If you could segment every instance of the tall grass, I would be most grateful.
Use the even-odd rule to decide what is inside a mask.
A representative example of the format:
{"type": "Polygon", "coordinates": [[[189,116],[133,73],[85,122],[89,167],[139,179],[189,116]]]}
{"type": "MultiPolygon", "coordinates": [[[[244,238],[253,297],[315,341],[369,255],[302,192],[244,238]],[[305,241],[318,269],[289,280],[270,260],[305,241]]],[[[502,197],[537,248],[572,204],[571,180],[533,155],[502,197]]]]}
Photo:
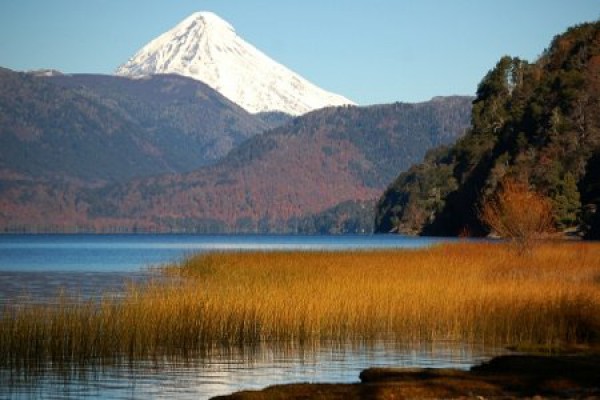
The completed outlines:
{"type": "Polygon", "coordinates": [[[554,243],[540,246],[530,255],[518,258],[509,247],[496,244],[447,244],[420,250],[341,252],[290,252],[209,254],[192,257],[180,264],[163,268],[160,282],[131,286],[123,298],[83,303],[60,299],[57,305],[6,306],[0,315],[0,366],[25,369],[33,363],[81,363],[207,352],[218,347],[255,345],[267,342],[308,343],[323,340],[335,341],[389,339],[419,342],[442,340],[476,341],[497,345],[535,344],[553,346],[594,342],[600,338],[600,245],[585,243],[554,243]]]}

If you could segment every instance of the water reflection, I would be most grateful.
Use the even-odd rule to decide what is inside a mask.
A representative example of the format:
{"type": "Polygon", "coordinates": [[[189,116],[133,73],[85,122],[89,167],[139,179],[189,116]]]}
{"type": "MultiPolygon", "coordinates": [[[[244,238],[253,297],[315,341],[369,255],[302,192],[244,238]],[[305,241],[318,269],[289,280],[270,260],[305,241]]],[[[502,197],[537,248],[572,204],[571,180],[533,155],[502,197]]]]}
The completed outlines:
{"type": "Polygon", "coordinates": [[[66,272],[56,271],[45,272],[29,271],[22,272],[14,271],[0,271],[0,307],[6,304],[18,304],[22,305],[34,303],[46,303],[62,297],[84,300],[97,300],[106,296],[115,297],[123,293],[127,285],[134,283],[140,283],[149,279],[152,275],[150,271],[144,271],[121,273],[113,272],[77,271],[66,272]]]}
{"type": "Polygon", "coordinates": [[[345,250],[400,248],[415,248],[431,245],[445,239],[404,237],[399,235],[362,236],[358,235],[337,236],[217,235],[0,235],[0,306],[7,303],[41,302],[54,298],[60,292],[72,297],[90,299],[98,298],[104,293],[119,293],[128,282],[139,282],[147,277],[147,267],[176,262],[194,253],[210,251],[245,251],[254,250],[263,251],[286,250],[345,250]]]}
{"type": "Polygon", "coordinates": [[[258,349],[237,349],[212,353],[209,357],[177,358],[166,358],[121,365],[97,365],[79,366],[67,371],[57,371],[48,366],[36,376],[13,371],[0,371],[0,398],[7,397],[16,399],[47,398],[152,398],[203,399],[240,390],[259,389],[270,385],[297,382],[358,382],[359,371],[374,366],[455,368],[466,369],[475,363],[501,353],[502,351],[479,346],[445,342],[419,346],[380,341],[376,343],[358,343],[338,345],[323,343],[309,347],[275,347],[265,345],[258,349]]]}
{"type": "MultiPolygon", "coordinates": [[[[356,382],[361,370],[374,366],[467,368],[473,364],[497,354],[499,350],[454,343],[439,343],[427,346],[398,345],[391,342],[337,344],[325,343],[308,347],[265,345],[258,349],[238,349],[214,352],[207,356],[184,358],[164,358],[132,363],[100,363],[70,366],[64,371],[50,364],[39,365],[37,370],[0,369],[0,398],[28,399],[33,398],[154,398],[203,399],[244,389],[258,389],[269,385],[294,382],[356,382]]],[[[247,236],[111,235],[5,235],[0,238],[0,304],[22,305],[51,301],[59,293],[72,298],[96,300],[103,296],[114,296],[122,293],[127,283],[148,280],[150,272],[143,267],[176,261],[192,252],[215,250],[324,250],[419,247],[437,243],[434,239],[417,239],[389,236],[304,237],[300,236],[247,236]]]]}

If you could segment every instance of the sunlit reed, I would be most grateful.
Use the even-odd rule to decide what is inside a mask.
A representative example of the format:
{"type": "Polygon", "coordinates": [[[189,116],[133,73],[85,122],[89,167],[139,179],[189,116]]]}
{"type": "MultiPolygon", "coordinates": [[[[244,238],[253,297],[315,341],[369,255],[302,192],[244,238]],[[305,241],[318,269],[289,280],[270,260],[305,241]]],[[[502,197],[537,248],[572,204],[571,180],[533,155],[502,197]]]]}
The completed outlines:
{"type": "Polygon", "coordinates": [[[312,343],[323,340],[340,341],[390,339],[406,342],[449,340],[484,343],[497,346],[531,344],[554,347],[570,344],[592,343],[600,338],[600,245],[585,243],[553,243],[543,245],[527,256],[517,257],[512,249],[499,244],[444,244],[429,249],[343,252],[281,252],[219,253],[200,255],[161,270],[162,279],[147,284],[129,286],[124,297],[92,302],[80,302],[61,297],[54,305],[14,305],[5,307],[0,318],[0,362],[4,367],[25,368],[34,363],[84,363],[120,359],[131,360],[168,355],[205,353],[214,348],[272,343],[312,343]]]}

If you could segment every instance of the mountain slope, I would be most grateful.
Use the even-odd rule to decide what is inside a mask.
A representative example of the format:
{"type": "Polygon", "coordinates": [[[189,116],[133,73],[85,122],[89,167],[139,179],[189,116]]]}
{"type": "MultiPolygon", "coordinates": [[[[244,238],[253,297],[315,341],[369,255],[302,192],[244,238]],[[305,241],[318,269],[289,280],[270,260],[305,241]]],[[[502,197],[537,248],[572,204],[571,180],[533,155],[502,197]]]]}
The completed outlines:
{"type": "Polygon", "coordinates": [[[236,145],[251,136],[267,129],[268,125],[258,118],[251,115],[204,84],[188,78],[167,75],[135,80],[118,77],[95,75],[52,76],[46,77],[0,69],[0,179],[56,180],[73,179],[83,181],[122,181],[138,176],[145,176],[170,172],[185,172],[216,161],[236,145]]]}
{"type": "Polygon", "coordinates": [[[349,99],[324,91],[270,58],[239,37],[232,26],[213,13],[207,12],[199,12],[191,15],[173,28],[150,42],[137,52],[131,59],[116,70],[116,74],[125,76],[136,77],[158,74],[174,73],[200,80],[252,113],[280,111],[291,115],[299,115],[322,107],[349,104],[353,104],[349,99]]]}
{"type": "Polygon", "coordinates": [[[491,194],[496,191],[501,181],[507,177],[525,182],[551,200],[557,228],[563,230],[579,227],[597,233],[598,220],[598,155],[600,151],[600,21],[578,26],[555,38],[548,49],[536,63],[531,64],[517,58],[505,57],[481,80],[473,107],[472,125],[468,133],[452,147],[432,152],[423,163],[400,175],[385,192],[378,205],[377,230],[381,232],[396,230],[400,232],[445,235],[471,234],[480,235],[487,233],[486,227],[480,222],[477,211],[491,194]]]}
{"type": "Polygon", "coordinates": [[[302,228],[308,216],[320,213],[345,201],[362,201],[375,199],[385,186],[388,177],[420,160],[427,149],[440,144],[454,142],[468,124],[472,99],[468,97],[453,97],[417,104],[398,104],[367,107],[342,107],[319,110],[293,120],[287,125],[249,139],[218,163],[187,174],[173,174],[153,177],[81,192],[65,187],[65,204],[61,199],[60,192],[45,187],[31,186],[22,191],[7,186],[3,192],[4,206],[19,211],[0,218],[0,228],[26,230],[33,226],[38,230],[146,231],[233,232],[263,231],[268,232],[294,232],[302,228]]]}
{"type": "Polygon", "coordinates": [[[296,119],[287,125],[251,139],[235,149],[218,164],[189,174],[139,180],[112,190],[105,197],[112,199],[110,210],[118,209],[118,217],[135,218],[139,225],[160,229],[166,220],[172,229],[197,220],[200,226],[203,221],[219,222],[225,230],[250,230],[289,231],[288,221],[303,215],[317,213],[347,200],[361,201],[374,199],[384,187],[390,176],[420,160],[427,149],[440,144],[453,142],[461,133],[468,120],[471,98],[447,98],[420,104],[399,104],[361,108],[353,107],[333,108],[317,111],[296,119]]]}

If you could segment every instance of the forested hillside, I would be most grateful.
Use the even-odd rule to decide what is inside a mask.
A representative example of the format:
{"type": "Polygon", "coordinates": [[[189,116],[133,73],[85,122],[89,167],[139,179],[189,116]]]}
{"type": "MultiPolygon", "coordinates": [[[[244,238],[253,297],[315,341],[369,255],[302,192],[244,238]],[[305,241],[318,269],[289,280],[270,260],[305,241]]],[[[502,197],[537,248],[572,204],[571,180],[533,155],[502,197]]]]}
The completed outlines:
{"type": "Polygon", "coordinates": [[[507,177],[526,182],[534,189],[551,199],[556,226],[558,230],[581,229],[591,235],[598,235],[598,224],[600,131],[600,22],[577,26],[554,38],[550,46],[535,63],[506,56],[481,80],[473,106],[471,126],[468,133],[453,146],[430,151],[424,162],[412,167],[393,182],[379,201],[375,229],[380,232],[398,231],[404,233],[442,235],[482,235],[488,232],[477,216],[484,201],[496,191],[500,182],[507,177]]]}
{"type": "Polygon", "coordinates": [[[248,113],[207,86],[194,80],[172,75],[155,76],[145,79],[134,79],[97,75],[60,75],[47,77],[0,69],[0,180],[10,180],[12,186],[22,179],[30,182],[75,180],[82,183],[119,181],[170,172],[187,172],[216,161],[244,140],[267,129],[268,125],[259,118],[248,113]]]}
{"type": "Polygon", "coordinates": [[[0,199],[4,204],[1,209],[13,211],[0,216],[0,226],[5,230],[100,231],[285,232],[348,231],[351,225],[357,232],[363,229],[363,217],[350,215],[350,209],[365,215],[365,208],[349,206],[375,200],[396,173],[421,160],[426,151],[433,147],[454,142],[464,131],[470,119],[472,97],[448,97],[417,104],[396,104],[365,107],[341,107],[319,110],[294,119],[285,125],[247,140],[216,164],[183,174],[170,174],[133,180],[82,191],[70,186],[40,186],[0,187],[0,199]],[[351,201],[329,212],[325,211],[347,201],[351,201]]]}
{"type": "Polygon", "coordinates": [[[345,201],[363,201],[375,199],[396,171],[404,169],[421,159],[426,150],[439,144],[453,142],[463,131],[468,122],[471,98],[447,98],[419,104],[397,104],[366,107],[341,107],[319,110],[295,119],[285,126],[255,137],[235,149],[218,164],[185,175],[172,175],[140,180],[110,188],[90,210],[91,215],[101,219],[106,218],[132,219],[144,229],[203,229],[206,224],[213,230],[244,232],[248,231],[287,232],[294,230],[296,218],[318,213],[345,201]]]}
{"type": "Polygon", "coordinates": [[[288,222],[288,232],[304,234],[372,234],[376,200],[362,201],[358,201],[348,200],[327,209],[316,214],[290,219],[288,222]]]}

